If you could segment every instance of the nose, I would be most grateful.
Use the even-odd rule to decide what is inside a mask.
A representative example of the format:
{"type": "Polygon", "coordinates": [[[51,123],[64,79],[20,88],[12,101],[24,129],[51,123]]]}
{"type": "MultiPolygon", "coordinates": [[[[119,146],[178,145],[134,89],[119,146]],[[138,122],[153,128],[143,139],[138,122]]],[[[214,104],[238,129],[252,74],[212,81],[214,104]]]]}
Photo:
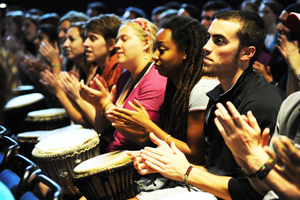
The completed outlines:
{"type": "Polygon", "coordinates": [[[157,62],[159,58],[158,59],[159,50],[158,52],[157,48],[152,56],[152,59],[156,62],[157,62]]]}
{"type": "Polygon", "coordinates": [[[65,48],[69,46],[69,39],[66,39],[64,43],[63,44],[63,48],[65,48]]]}
{"type": "Polygon", "coordinates": [[[116,50],[120,49],[120,42],[121,44],[120,40],[117,40],[116,45],[115,43],[115,48],[116,50]]]}
{"type": "Polygon", "coordinates": [[[211,40],[210,38],[204,46],[203,49],[205,51],[206,55],[207,53],[213,51],[210,49],[212,49],[210,40],[211,42],[211,40]]]}
{"type": "Polygon", "coordinates": [[[90,41],[88,37],[84,42],[83,46],[84,44],[84,47],[89,47],[90,45],[90,41]]]}

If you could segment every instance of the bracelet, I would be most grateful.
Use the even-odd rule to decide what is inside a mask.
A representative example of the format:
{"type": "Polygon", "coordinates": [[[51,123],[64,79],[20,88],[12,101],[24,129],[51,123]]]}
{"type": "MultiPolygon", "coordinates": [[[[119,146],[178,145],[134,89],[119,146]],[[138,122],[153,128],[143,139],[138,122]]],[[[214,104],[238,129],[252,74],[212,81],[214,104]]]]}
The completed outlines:
{"type": "Polygon", "coordinates": [[[183,177],[183,182],[185,183],[188,190],[188,191],[192,191],[190,189],[190,184],[188,182],[188,177],[193,167],[192,165],[190,166],[189,166],[186,172],[183,177]]]}
{"type": "Polygon", "coordinates": [[[164,141],[165,142],[169,139],[170,135],[171,134],[169,134],[164,141]]]}
{"type": "Polygon", "coordinates": [[[103,110],[101,114],[103,115],[105,113],[105,109],[107,106],[108,105],[113,102],[109,101],[104,105],[103,110]]]}
{"type": "Polygon", "coordinates": [[[53,68],[58,67],[61,67],[61,64],[55,64],[50,66],[53,68]]]}
{"type": "Polygon", "coordinates": [[[271,158],[270,157],[267,161],[258,171],[251,175],[247,175],[244,171],[244,175],[245,173],[246,177],[251,178],[259,178],[261,180],[265,178],[269,173],[272,169],[272,168],[275,164],[275,161],[271,158]]]}

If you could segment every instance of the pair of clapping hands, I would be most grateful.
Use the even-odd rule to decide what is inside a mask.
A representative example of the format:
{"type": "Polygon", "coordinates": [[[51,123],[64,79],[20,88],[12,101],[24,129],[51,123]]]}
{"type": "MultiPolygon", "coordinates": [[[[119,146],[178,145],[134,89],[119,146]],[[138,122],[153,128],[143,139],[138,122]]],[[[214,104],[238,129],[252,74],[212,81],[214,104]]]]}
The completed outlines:
{"type": "MultiPolygon", "coordinates": [[[[276,163],[272,168],[285,179],[300,188],[300,152],[287,137],[283,136],[281,137],[273,138],[273,143],[277,150],[277,154],[268,147],[270,129],[266,128],[261,135],[261,131],[256,120],[251,111],[248,112],[246,116],[239,113],[231,102],[227,102],[229,113],[222,104],[218,103],[217,105],[215,123],[226,143],[232,152],[237,162],[244,170],[248,168],[249,163],[255,163],[252,159],[263,156],[272,158],[276,163]]],[[[135,168],[143,175],[151,173],[159,173],[168,178],[181,181],[186,170],[190,165],[182,152],[180,152],[173,142],[170,147],[166,142],[159,139],[152,133],[150,133],[150,137],[153,142],[158,145],[156,148],[145,147],[143,150],[135,152],[128,152],[128,155],[132,156],[135,168]]]]}

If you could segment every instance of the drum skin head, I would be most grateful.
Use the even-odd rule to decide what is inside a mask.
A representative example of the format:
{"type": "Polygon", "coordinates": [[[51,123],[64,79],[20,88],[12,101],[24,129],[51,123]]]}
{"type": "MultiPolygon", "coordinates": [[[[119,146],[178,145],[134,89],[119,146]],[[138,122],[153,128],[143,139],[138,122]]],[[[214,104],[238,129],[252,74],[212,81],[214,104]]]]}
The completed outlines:
{"type": "Polygon", "coordinates": [[[33,94],[20,95],[22,96],[15,97],[9,101],[6,105],[4,109],[5,110],[16,108],[31,104],[40,100],[44,98],[44,96],[42,94],[38,93],[31,93],[33,94]]]}
{"type": "Polygon", "coordinates": [[[110,168],[113,168],[125,165],[131,162],[131,157],[126,154],[126,151],[115,151],[113,152],[107,153],[90,159],[83,162],[76,167],[74,169],[74,178],[78,178],[87,176],[96,173],[106,170],[110,170],[110,168]]]}
{"type": "Polygon", "coordinates": [[[33,150],[32,152],[33,156],[40,157],[54,157],[58,156],[63,157],[73,156],[74,154],[78,154],[82,152],[92,148],[99,144],[99,139],[98,135],[94,130],[90,129],[78,129],[76,130],[62,133],[58,135],[53,135],[46,138],[39,142],[33,150]]]}
{"type": "Polygon", "coordinates": [[[60,128],[50,131],[49,132],[45,134],[40,136],[38,139],[38,141],[40,141],[53,135],[57,135],[63,133],[63,132],[67,132],[72,131],[78,129],[83,129],[81,125],[77,124],[73,125],[72,125],[60,128]]]}

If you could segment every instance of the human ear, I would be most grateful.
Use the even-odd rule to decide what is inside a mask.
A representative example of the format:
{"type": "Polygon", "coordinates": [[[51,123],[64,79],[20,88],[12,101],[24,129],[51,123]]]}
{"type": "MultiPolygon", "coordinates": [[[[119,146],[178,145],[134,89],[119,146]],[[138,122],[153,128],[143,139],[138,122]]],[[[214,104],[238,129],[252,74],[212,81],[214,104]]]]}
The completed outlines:
{"type": "Polygon", "coordinates": [[[115,49],[116,40],[114,39],[110,39],[107,43],[107,48],[109,52],[113,51],[114,47],[115,49]]]}
{"type": "Polygon", "coordinates": [[[243,48],[242,52],[241,50],[242,53],[240,57],[241,61],[246,61],[251,59],[254,55],[256,51],[256,48],[254,46],[251,46],[243,48]]]}
{"type": "Polygon", "coordinates": [[[151,46],[151,39],[149,39],[149,36],[145,41],[143,48],[143,51],[147,51],[151,46]]]}

